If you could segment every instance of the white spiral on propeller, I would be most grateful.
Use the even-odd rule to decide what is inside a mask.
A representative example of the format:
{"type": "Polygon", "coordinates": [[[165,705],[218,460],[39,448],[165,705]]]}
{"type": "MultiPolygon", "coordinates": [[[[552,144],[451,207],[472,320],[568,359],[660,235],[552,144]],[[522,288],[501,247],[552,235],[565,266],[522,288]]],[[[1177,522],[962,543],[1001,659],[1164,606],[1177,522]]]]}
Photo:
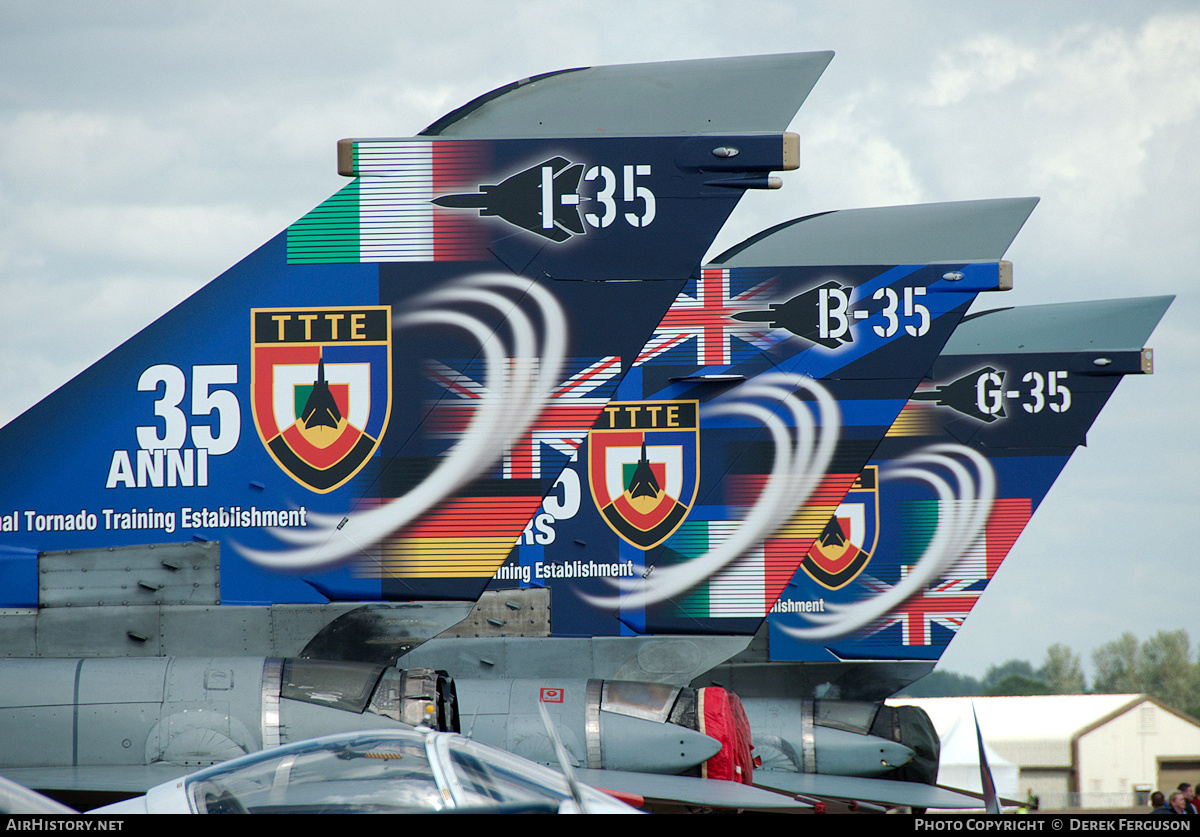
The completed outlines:
{"type": "Polygon", "coordinates": [[[251,562],[268,568],[293,570],[324,568],[361,553],[408,524],[493,466],[527,431],[549,401],[559,381],[567,347],[567,329],[564,311],[551,293],[534,282],[503,274],[485,274],[465,278],[412,300],[412,307],[393,321],[393,331],[434,325],[467,332],[478,343],[484,359],[485,377],[476,408],[462,436],[425,479],[405,494],[377,508],[340,515],[309,514],[307,529],[269,529],[277,540],[293,546],[289,549],[263,550],[236,545],[237,551],[251,562]],[[510,330],[511,346],[506,346],[494,323],[456,309],[455,305],[483,306],[496,312],[510,330]],[[532,318],[519,306],[528,299],[536,309],[536,318],[532,318]],[[535,319],[541,322],[540,334],[535,319]]]}

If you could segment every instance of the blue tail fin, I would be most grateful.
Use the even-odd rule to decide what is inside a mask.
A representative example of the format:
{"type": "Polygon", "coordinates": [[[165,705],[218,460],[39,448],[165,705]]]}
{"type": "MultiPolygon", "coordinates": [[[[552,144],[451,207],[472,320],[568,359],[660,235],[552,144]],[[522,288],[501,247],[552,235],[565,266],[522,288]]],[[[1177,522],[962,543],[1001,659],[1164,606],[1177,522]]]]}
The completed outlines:
{"type": "MultiPolygon", "coordinates": [[[[290,227],[0,431],[0,503],[5,550],[3,606],[37,605],[36,553],[185,541],[219,542],[219,573],[186,603],[260,604],[354,598],[477,598],[557,476],[565,458],[529,464],[520,443],[552,416],[563,439],[582,438],[680,290],[745,190],[770,185],[769,173],[798,165],[798,140],[783,131],[831,58],[831,53],[583,69],[525,80],[491,93],[440,120],[416,138],[341,141],[338,170],[355,179],[290,227]]],[[[145,586],[116,601],[168,605],[145,586]]]]}
{"type": "Polygon", "coordinates": [[[938,660],[1068,460],[1123,376],[1152,372],[1151,354],[1144,344],[1174,297],[1163,297],[1046,305],[988,311],[966,317],[896,422],[826,530],[844,536],[824,538],[806,558],[769,620],[772,660],[938,660]],[[835,574],[851,551],[861,556],[851,573],[835,574]]]}
{"type": "Polygon", "coordinates": [[[553,633],[564,637],[654,633],[753,634],[978,292],[1008,286],[1011,266],[998,260],[1036,204],[1035,198],[837,212],[804,218],[756,236],[718,259],[685,287],[593,428],[575,464],[569,467],[498,576],[497,586],[548,586],[554,589],[553,633]]]}

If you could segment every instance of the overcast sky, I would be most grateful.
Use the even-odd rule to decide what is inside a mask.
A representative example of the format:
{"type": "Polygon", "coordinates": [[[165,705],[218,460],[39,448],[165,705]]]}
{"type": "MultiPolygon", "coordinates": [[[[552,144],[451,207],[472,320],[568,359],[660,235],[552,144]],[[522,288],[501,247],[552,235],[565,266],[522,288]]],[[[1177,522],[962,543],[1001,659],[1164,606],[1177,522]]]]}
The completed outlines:
{"type": "Polygon", "coordinates": [[[335,142],[342,137],[411,136],[450,109],[511,80],[573,66],[832,49],[837,55],[791,127],[802,136],[802,164],[779,192],[748,195],[714,245],[714,253],[771,224],[816,211],[876,205],[1034,195],[1043,200],[1011,249],[1016,289],[984,298],[977,308],[1172,293],[1179,297],[1154,335],[1156,373],[1124,381],[943,659],[942,667],[979,676],[990,665],[1018,656],[1039,665],[1050,642],[1065,642],[1083,655],[1128,630],[1144,639],[1156,631],[1183,628],[1200,641],[1196,545],[1200,530],[1200,336],[1195,272],[1200,256],[1200,9],[1194,0],[1001,1],[983,9],[945,2],[740,0],[732,2],[371,2],[70,2],[1,0],[0,34],[0,424],[13,418],[345,184],[335,170],[335,142]]]}

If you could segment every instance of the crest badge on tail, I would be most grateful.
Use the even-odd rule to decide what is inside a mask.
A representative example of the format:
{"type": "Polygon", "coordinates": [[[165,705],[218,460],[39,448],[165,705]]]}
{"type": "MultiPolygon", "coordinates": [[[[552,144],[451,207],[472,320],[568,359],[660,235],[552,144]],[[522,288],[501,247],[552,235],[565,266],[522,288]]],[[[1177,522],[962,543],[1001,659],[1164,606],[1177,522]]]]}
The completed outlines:
{"type": "Polygon", "coordinates": [[[872,465],[865,467],[810,550],[801,566],[809,576],[823,586],[832,589],[840,589],[859,575],[866,566],[878,543],[879,525],[878,467],[872,465]]]}
{"type": "Polygon", "coordinates": [[[666,540],[684,521],[696,499],[698,483],[698,401],[671,401],[667,402],[612,402],[603,410],[589,437],[589,481],[593,497],[606,522],[624,540],[642,550],[651,549],[666,540]]]}
{"type": "Polygon", "coordinates": [[[331,492],[357,474],[376,449],[389,420],[391,393],[391,334],[390,309],[386,305],[349,308],[252,309],[252,410],[259,435],[275,462],[296,481],[318,493],[331,492]]]}

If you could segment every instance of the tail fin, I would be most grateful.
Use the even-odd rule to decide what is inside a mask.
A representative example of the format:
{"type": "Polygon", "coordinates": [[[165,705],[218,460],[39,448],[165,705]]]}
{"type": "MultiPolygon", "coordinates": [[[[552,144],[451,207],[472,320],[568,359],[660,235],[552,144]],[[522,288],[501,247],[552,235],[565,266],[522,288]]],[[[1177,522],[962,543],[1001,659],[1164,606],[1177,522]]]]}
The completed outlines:
{"type": "Polygon", "coordinates": [[[1123,376],[1152,372],[1151,352],[1143,346],[1174,297],[1162,297],[1046,305],[988,311],[965,318],[934,365],[929,378],[898,417],[859,482],[835,514],[842,521],[865,521],[864,534],[855,541],[866,557],[857,575],[834,584],[819,569],[842,553],[839,546],[818,546],[806,558],[769,621],[771,660],[937,660],[979,598],[1004,558],[1123,376]]]}
{"type": "MultiPolygon", "coordinates": [[[[36,573],[27,571],[37,552],[199,540],[221,543],[219,582],[206,591],[223,603],[325,602],[323,591],[363,598],[476,598],[556,477],[566,457],[530,460],[521,441],[551,422],[566,447],[583,436],[687,279],[744,191],[766,185],[769,172],[797,167],[798,138],[783,131],[831,57],[831,53],[583,69],[517,82],[454,112],[413,139],[341,141],[338,170],[354,179],[331,198],[0,431],[5,575],[22,578],[0,604],[37,602],[36,573]]],[[[150,594],[131,596],[138,604],[167,604],[150,594]]]]}
{"type": "Polygon", "coordinates": [[[496,584],[554,587],[554,634],[569,637],[631,633],[753,633],[978,292],[1008,287],[1011,266],[998,260],[1034,207],[1036,198],[846,211],[806,217],[761,234],[721,256],[684,289],[593,428],[578,457],[530,525],[496,584]],[[660,490],[646,497],[639,479],[643,446],[660,490]]]}

